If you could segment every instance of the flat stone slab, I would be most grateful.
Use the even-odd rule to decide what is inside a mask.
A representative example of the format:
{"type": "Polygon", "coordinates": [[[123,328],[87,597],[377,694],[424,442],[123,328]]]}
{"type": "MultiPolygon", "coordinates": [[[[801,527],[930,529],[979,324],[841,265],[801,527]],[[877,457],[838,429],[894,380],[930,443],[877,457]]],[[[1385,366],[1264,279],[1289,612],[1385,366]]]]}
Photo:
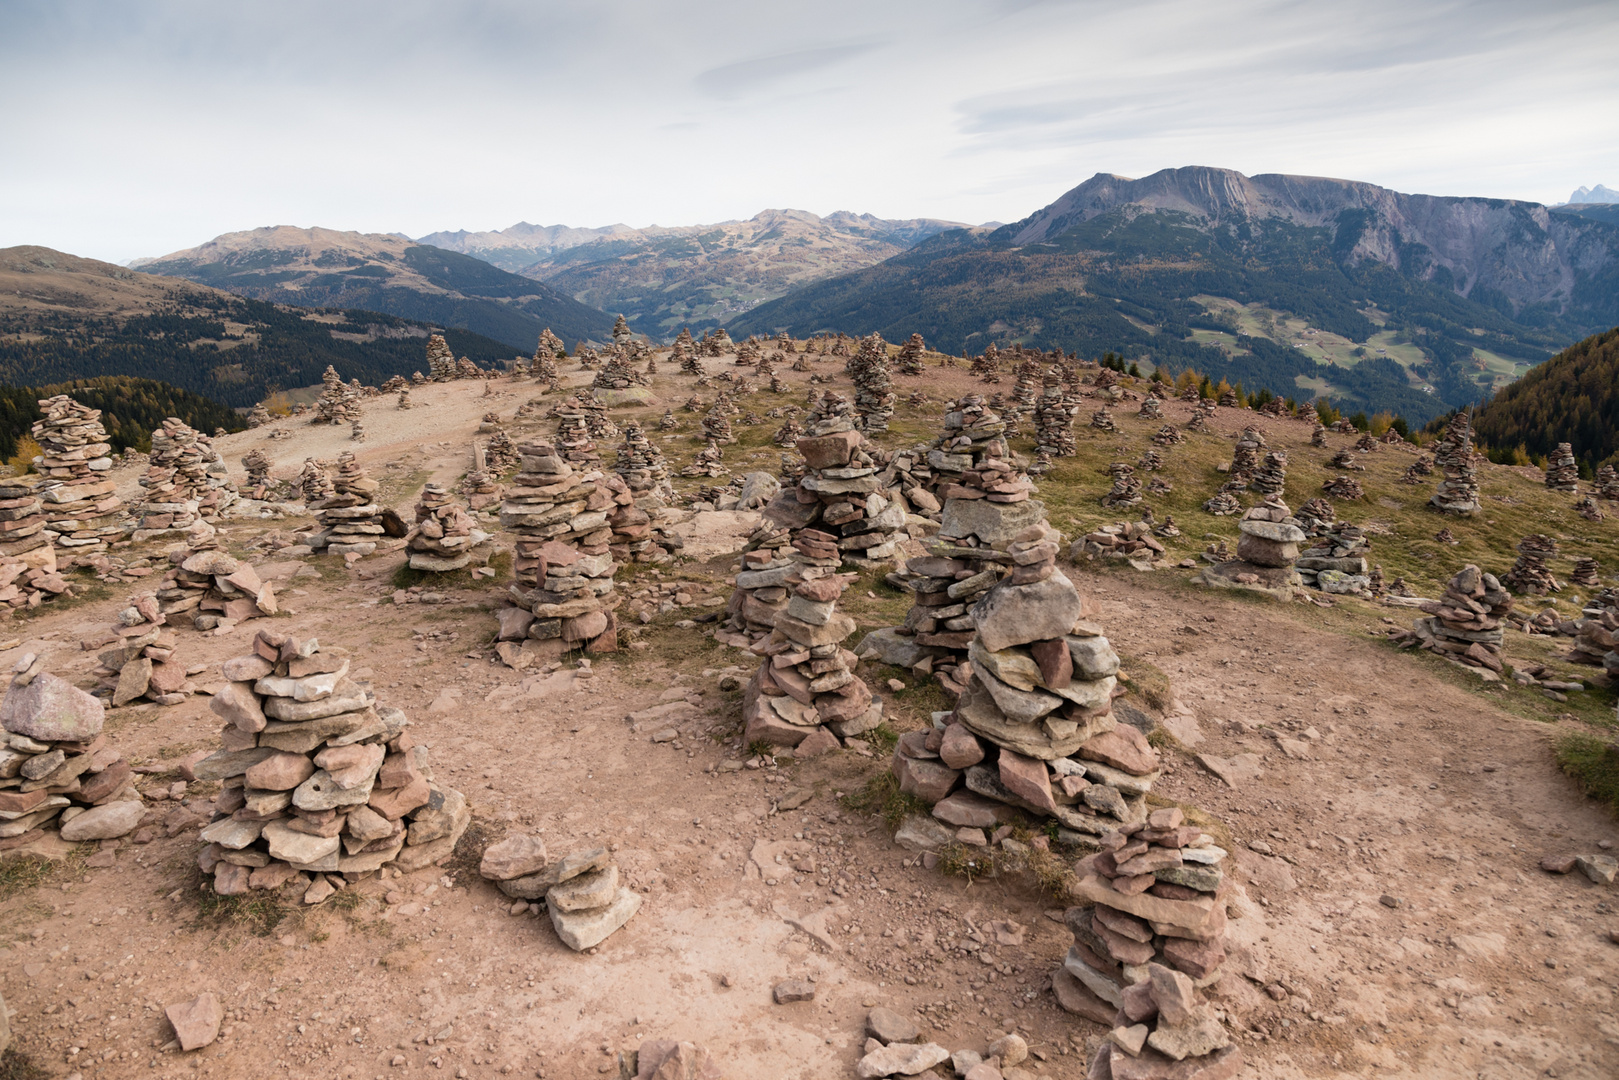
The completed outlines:
{"type": "Polygon", "coordinates": [[[576,951],[583,951],[599,944],[623,926],[638,912],[642,902],[642,896],[627,887],[620,887],[612,902],[605,907],[593,910],[566,912],[548,903],[548,909],[554,929],[564,944],[576,951]]]}

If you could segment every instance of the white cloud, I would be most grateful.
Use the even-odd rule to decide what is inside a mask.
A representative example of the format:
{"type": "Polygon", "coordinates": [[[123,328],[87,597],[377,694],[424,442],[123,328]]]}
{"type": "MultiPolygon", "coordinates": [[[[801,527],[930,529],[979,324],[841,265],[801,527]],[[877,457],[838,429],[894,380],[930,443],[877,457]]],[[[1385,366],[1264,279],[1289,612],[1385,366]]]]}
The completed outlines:
{"type": "Polygon", "coordinates": [[[531,222],[681,224],[748,216],[767,206],[1015,221],[1098,170],[1137,175],[1184,164],[1349,177],[1407,190],[1559,200],[1578,184],[1619,183],[1619,72],[1607,57],[1619,35],[1619,8],[1609,3],[1286,2],[923,0],[893,3],[597,2],[265,2],[12,0],[0,6],[0,146],[0,246],[35,242],[115,261],[192,245],[220,232],[280,222],[411,233],[531,222]]]}

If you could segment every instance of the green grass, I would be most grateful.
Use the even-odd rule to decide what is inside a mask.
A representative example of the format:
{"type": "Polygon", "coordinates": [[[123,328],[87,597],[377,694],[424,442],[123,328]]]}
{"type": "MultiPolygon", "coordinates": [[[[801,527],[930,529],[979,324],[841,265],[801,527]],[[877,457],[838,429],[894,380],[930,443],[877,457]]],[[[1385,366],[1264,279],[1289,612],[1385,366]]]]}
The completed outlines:
{"type": "Polygon", "coordinates": [[[896,830],[906,817],[915,814],[927,817],[931,812],[931,806],[923,800],[900,791],[898,781],[891,770],[884,769],[869,779],[862,789],[844,796],[844,802],[849,808],[863,813],[880,815],[890,831],[896,830]]]}
{"type": "Polygon", "coordinates": [[[37,887],[52,879],[63,867],[61,862],[32,855],[25,855],[0,860],[0,901],[6,900],[21,893],[37,887]]]}
{"type": "Polygon", "coordinates": [[[407,589],[419,586],[432,590],[447,589],[479,589],[495,584],[509,582],[512,578],[512,553],[508,550],[497,550],[489,558],[486,565],[496,573],[492,579],[486,576],[474,577],[472,571],[482,565],[475,556],[472,563],[463,569],[447,572],[438,572],[415,569],[409,566],[408,561],[396,568],[389,581],[397,589],[407,589]]]}
{"type": "Polygon", "coordinates": [[[47,1080],[52,1074],[47,1070],[36,1065],[27,1054],[13,1048],[7,1048],[0,1056],[0,1080],[47,1080]]]}
{"type": "Polygon", "coordinates": [[[1619,750],[1611,737],[1605,738],[1583,731],[1575,731],[1565,734],[1558,742],[1556,748],[1557,761],[1562,770],[1571,777],[1586,795],[1605,804],[1614,815],[1619,816],[1619,750]]]}
{"type": "Polygon", "coordinates": [[[196,888],[194,883],[189,891],[198,897],[198,914],[201,919],[219,925],[233,925],[244,929],[257,936],[266,937],[272,934],[293,909],[279,898],[278,892],[256,890],[243,894],[224,896],[215,893],[210,884],[205,888],[196,888]]]}

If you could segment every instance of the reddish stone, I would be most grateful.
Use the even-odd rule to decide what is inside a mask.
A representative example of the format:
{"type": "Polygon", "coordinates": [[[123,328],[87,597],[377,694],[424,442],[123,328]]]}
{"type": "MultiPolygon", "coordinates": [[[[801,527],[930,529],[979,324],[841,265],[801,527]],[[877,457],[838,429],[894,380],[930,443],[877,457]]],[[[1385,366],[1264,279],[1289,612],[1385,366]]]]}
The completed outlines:
{"type": "Polygon", "coordinates": [[[244,778],[248,787],[263,790],[284,791],[293,789],[315,773],[315,764],[306,755],[282,752],[274,754],[247,769],[244,778]]]}
{"type": "Polygon", "coordinates": [[[960,773],[937,763],[909,758],[895,751],[892,767],[902,792],[914,796],[932,804],[945,798],[960,779],[960,773]]]}
{"type": "Polygon", "coordinates": [[[94,805],[99,805],[121,790],[132,777],[132,767],[127,761],[120,759],[100,772],[91,776],[84,781],[77,795],[78,800],[94,805]]]}
{"type": "Polygon", "coordinates": [[[807,580],[795,588],[796,595],[818,602],[832,602],[837,600],[845,590],[846,584],[843,578],[834,575],[807,580]]]}
{"type": "Polygon", "coordinates": [[[951,723],[944,729],[938,753],[946,766],[956,769],[965,769],[982,761],[986,755],[980,740],[964,725],[959,723],[951,723]]]}
{"type": "Polygon", "coordinates": [[[1050,785],[1047,767],[1043,761],[1025,756],[1002,747],[999,758],[999,775],[1001,782],[1014,794],[1038,810],[1048,815],[1054,814],[1057,808],[1050,785]]]}
{"type": "Polygon", "coordinates": [[[1059,639],[1051,639],[1032,643],[1029,647],[1030,652],[1040,669],[1044,685],[1053,689],[1062,689],[1068,687],[1072,680],[1072,657],[1066,641],[1059,639]]]}
{"type": "Polygon", "coordinates": [[[807,467],[812,470],[847,466],[854,451],[862,441],[861,433],[853,431],[831,433],[825,436],[801,437],[795,447],[804,458],[807,467]]]}
{"type": "Polygon", "coordinates": [[[1112,730],[1087,740],[1079,749],[1079,756],[1084,759],[1097,761],[1135,775],[1144,775],[1160,767],[1157,754],[1138,730],[1127,724],[1121,724],[1112,730]]]}
{"type": "Polygon", "coordinates": [[[1214,973],[1226,957],[1222,944],[1218,941],[1201,942],[1188,939],[1171,937],[1165,939],[1163,950],[1165,958],[1172,966],[1196,980],[1202,980],[1214,973]]]}
{"type": "Polygon", "coordinates": [[[807,759],[840,749],[841,745],[836,736],[824,728],[817,728],[794,749],[795,759],[807,759]]]}
{"type": "Polygon", "coordinates": [[[424,778],[419,776],[411,784],[393,789],[373,789],[368,801],[369,806],[383,816],[392,819],[397,819],[428,802],[431,795],[430,783],[424,778]]]}

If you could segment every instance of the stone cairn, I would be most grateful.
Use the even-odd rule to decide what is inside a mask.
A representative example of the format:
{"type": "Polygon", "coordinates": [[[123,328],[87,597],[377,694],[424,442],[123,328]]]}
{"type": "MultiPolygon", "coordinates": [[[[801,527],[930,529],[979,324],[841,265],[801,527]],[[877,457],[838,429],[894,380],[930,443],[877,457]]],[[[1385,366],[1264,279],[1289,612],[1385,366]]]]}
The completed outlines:
{"type": "Polygon", "coordinates": [[[378,481],[369,477],[352,452],[345,451],[339,456],[337,476],[333,482],[333,494],[322,500],[319,507],[318,521],[324,531],[311,540],[311,547],[322,548],[333,554],[363,556],[375,553],[379,538],[386,533],[383,510],[374,500],[380,485],[378,481]]]}
{"type": "Polygon", "coordinates": [[[1285,488],[1288,459],[1284,450],[1275,450],[1267,453],[1248,485],[1251,489],[1265,495],[1281,495],[1285,488]]]}
{"type": "Polygon", "coordinates": [[[456,377],[456,365],[454,356],[444,337],[439,334],[431,334],[426,347],[426,357],[428,365],[428,380],[434,382],[450,381],[456,377]]]}
{"type": "Polygon", "coordinates": [[[658,424],[658,430],[663,431],[678,430],[679,423],[673,412],[673,408],[667,408],[658,424]]]}
{"type": "Polygon", "coordinates": [[[1574,557],[1574,566],[1569,578],[1569,584],[1582,587],[1595,588],[1600,585],[1599,570],[1597,560],[1591,557],[1574,557]]]}
{"type": "Polygon", "coordinates": [[[223,662],[227,685],[212,698],[211,709],[224,720],[220,750],[193,766],[198,779],[222,782],[213,821],[202,830],[198,864],[220,896],[275,889],[295,880],[304,888],[304,903],[320,903],[338,890],[341,875],[364,875],[391,865],[408,872],[448,859],[472,815],[462,793],[434,783],[426,747],[416,745],[402,710],[378,706],[370,684],[349,678],[349,652],[271,630],[260,630],[249,653],[223,662]]]}
{"type": "Polygon", "coordinates": [[[487,469],[482,461],[480,448],[474,443],[474,465],[469,471],[462,484],[461,493],[467,500],[469,510],[475,513],[488,511],[492,507],[497,507],[502,500],[503,487],[487,469]]]}
{"type": "MultiPolygon", "coordinates": [[[[1100,558],[1155,561],[1165,553],[1165,548],[1155,539],[1149,507],[1142,520],[1135,522],[1121,522],[1100,526],[1078,539],[1070,546],[1069,555],[1071,561],[1100,558]]],[[[1179,535],[1177,531],[1166,535],[1179,535]]]]}
{"type": "Polygon", "coordinates": [[[1325,448],[1329,445],[1326,438],[1327,432],[1326,426],[1317,419],[1312,430],[1311,439],[1311,446],[1317,448],[1325,448]]]}
{"type": "Polygon", "coordinates": [[[521,446],[522,464],[501,506],[500,525],[518,534],[514,546],[515,581],[509,597],[522,614],[501,614],[502,641],[534,640],[555,653],[578,647],[596,653],[617,651],[617,621],[615,612],[622,599],[614,589],[615,564],[610,549],[612,531],[608,518],[614,507],[632,503],[628,489],[615,493],[608,485],[608,475],[599,470],[577,471],[551,445],[537,442],[521,446]]]}
{"type": "Polygon", "coordinates": [[[681,469],[679,475],[684,478],[703,477],[715,478],[730,474],[730,469],[723,463],[723,452],[717,442],[710,439],[706,446],[695,455],[691,463],[681,469]]]}
{"type": "Polygon", "coordinates": [[[788,415],[772,437],[773,442],[777,447],[794,448],[802,434],[802,430],[795,417],[788,415]]]}
{"type": "Polygon", "coordinates": [[[1531,534],[1520,541],[1516,548],[1519,554],[1514,566],[1500,578],[1501,585],[1514,594],[1541,596],[1560,591],[1562,587],[1546,564],[1557,557],[1558,549],[1555,540],[1544,534],[1531,534]]]}
{"type": "Polygon", "coordinates": [[[1334,456],[1328,463],[1327,467],[1347,471],[1365,471],[1365,467],[1358,459],[1350,448],[1345,447],[1339,449],[1334,456]]]}
{"type": "Polygon", "coordinates": [[[1034,414],[1036,429],[1037,452],[1052,458],[1075,456],[1076,450],[1073,426],[1078,410],[1078,403],[1063,392],[1061,381],[1061,371],[1053,366],[1044,375],[1042,393],[1035,406],[1034,414]]]}
{"type": "Polygon", "coordinates": [[[440,485],[430,483],[425,485],[415,509],[415,523],[406,537],[406,548],[410,552],[408,564],[412,569],[443,573],[462,569],[471,563],[474,548],[490,539],[488,534],[475,529],[473,520],[447,489],[440,485]]]}
{"type": "Polygon", "coordinates": [[[992,342],[982,354],[972,359],[969,368],[970,373],[986,383],[993,384],[999,384],[999,350],[992,342]]]}
{"type": "Polygon", "coordinates": [[[967,653],[975,633],[974,604],[1001,579],[1005,567],[1018,564],[1008,550],[1017,535],[1044,517],[1044,503],[1030,498],[1034,484],[1013,464],[1004,439],[1005,424],[984,407],[980,396],[970,395],[945,414],[945,433],[927,457],[942,479],[936,493],[944,499],[939,533],[927,543],[927,556],[907,560],[905,575],[890,578],[916,597],[903,625],[869,634],[858,651],[879,655],[886,663],[909,668],[920,675],[934,674],[949,692],[960,695],[968,684],[967,653]]]}
{"type": "Polygon", "coordinates": [[[249,413],[246,422],[249,429],[254,429],[273,422],[273,418],[261,401],[255,404],[249,413]]]}
{"type": "Polygon", "coordinates": [[[918,376],[924,374],[923,358],[925,347],[924,339],[920,333],[913,332],[902,347],[896,359],[896,368],[899,374],[907,376],[918,376]]]}
{"type": "Polygon", "coordinates": [[[1433,459],[1425,453],[1419,455],[1407,468],[1397,482],[1405,485],[1418,486],[1425,483],[1425,478],[1432,475],[1434,470],[1433,459]]]}
{"type": "Polygon", "coordinates": [[[1356,595],[1369,588],[1371,582],[1367,557],[1370,551],[1370,543],[1363,530],[1347,521],[1338,521],[1329,525],[1321,524],[1313,530],[1314,536],[1311,545],[1302,552],[1295,567],[1304,583],[1329,593],[1356,595]]]}
{"type": "Polygon", "coordinates": [[[254,449],[240,459],[242,465],[247,474],[247,488],[252,499],[262,501],[270,496],[272,481],[270,475],[272,462],[262,449],[254,449]]]}
{"type": "MultiPolygon", "coordinates": [[[[543,902],[559,940],[578,953],[601,944],[634,917],[643,902],[640,894],[620,882],[620,871],[606,847],[596,847],[551,860],[542,838],[517,834],[484,849],[479,868],[480,875],[514,900],[512,911],[520,914],[525,907],[537,914],[543,902]]],[[[640,1059],[652,1066],[659,1043],[650,1040],[640,1045],[640,1059]]],[[[710,1074],[680,1071],[666,1074],[672,1077],[704,1077],[710,1074]]]]}
{"type": "Polygon", "coordinates": [[[1158,397],[1149,395],[1143,401],[1138,412],[1139,418],[1150,420],[1161,420],[1164,416],[1158,397]]]}
{"type": "Polygon", "coordinates": [[[138,482],[147,490],[140,511],[140,527],[134,539],[140,540],[179,535],[200,519],[215,518],[238,498],[237,492],[209,438],[175,418],[168,418],[152,435],[152,452],[146,473],[138,482]]]}
{"type": "Polygon", "coordinates": [[[6,815],[0,822],[0,850],[23,846],[41,837],[46,826],[56,826],[63,840],[74,843],[118,838],[136,829],[147,811],[133,785],[131,765],[108,745],[103,731],[105,708],[99,699],[45,670],[45,657],[28,653],[16,663],[0,706],[0,723],[8,737],[0,747],[0,808],[6,815]]]}
{"type": "Polygon", "coordinates": [[[8,614],[11,610],[36,607],[44,600],[70,591],[69,583],[58,572],[55,549],[44,532],[44,517],[34,488],[16,479],[0,479],[0,604],[6,605],[0,612],[8,614]]]}
{"type": "Polygon", "coordinates": [[[177,640],[172,632],[163,628],[168,620],[155,593],[132,597],[129,606],[119,612],[110,632],[98,641],[105,647],[98,655],[98,667],[92,672],[102,681],[93,692],[99,697],[107,697],[115,708],[144,698],[164,706],[178,705],[187,700],[195,688],[188,680],[184,663],[175,659],[177,640]]]}
{"type": "Polygon", "coordinates": [[[791,596],[776,614],[772,631],[750,649],[764,660],[744,690],[745,742],[797,747],[809,753],[837,747],[837,738],[850,738],[875,728],[882,721],[883,703],[854,671],[859,660],[840,644],[857,628],[852,618],[837,611],[837,601],[850,580],[837,574],[836,538],[809,528],[795,538],[794,547],[803,558],[782,579],[791,596]]]}
{"type": "Polygon", "coordinates": [[[571,465],[586,468],[600,465],[602,461],[590,432],[584,410],[577,407],[577,399],[570,398],[552,410],[559,420],[554,440],[556,448],[571,465]]]}
{"type": "Polygon", "coordinates": [[[1359,481],[1347,476],[1338,476],[1325,481],[1322,487],[1323,493],[1329,497],[1341,500],[1360,500],[1365,496],[1359,481]]]}
{"type": "Polygon", "coordinates": [[[730,408],[722,394],[703,416],[700,433],[696,437],[706,440],[710,445],[730,445],[737,441],[733,434],[729,416],[730,408]]]}
{"type": "Polygon", "coordinates": [[[1604,515],[1596,499],[1590,493],[1577,498],[1572,508],[1585,520],[1596,522],[1604,521],[1604,515]]]}
{"type": "Polygon", "coordinates": [[[623,480],[634,498],[651,496],[665,500],[672,500],[673,494],[669,484],[667,463],[660,449],[648,439],[638,424],[632,420],[624,427],[624,440],[616,449],[615,471],[623,480]]]}
{"type": "Polygon", "coordinates": [[[334,490],[329,476],[322,464],[311,458],[306,458],[299,475],[294,482],[307,506],[312,509],[316,508],[317,504],[333,494],[334,490]]]}
{"type": "Polygon", "coordinates": [[[1299,546],[1307,537],[1299,522],[1278,495],[1269,495],[1261,504],[1246,511],[1238,524],[1239,538],[1234,560],[1220,562],[1205,569],[1199,576],[1201,583],[1218,587],[1245,587],[1268,590],[1284,590],[1302,581],[1294,566],[1301,555],[1299,546]]]}
{"type": "Polygon", "coordinates": [[[1205,513],[1215,516],[1228,516],[1242,512],[1242,507],[1236,496],[1228,489],[1229,484],[1219,489],[1209,500],[1205,501],[1202,507],[1205,513]]]}
{"type": "Polygon", "coordinates": [[[1152,437],[1151,441],[1155,444],[1162,446],[1170,446],[1182,444],[1186,441],[1184,434],[1173,425],[1165,424],[1152,437]]]}
{"type": "Polygon", "coordinates": [[[484,447],[484,467],[498,475],[515,466],[518,462],[519,457],[515,444],[503,428],[496,427],[484,447]]]}
{"type": "Polygon", "coordinates": [[[362,391],[357,381],[352,385],[344,384],[335,369],[329,364],[322,376],[323,388],[321,395],[315,403],[312,423],[326,423],[337,424],[345,422],[358,423],[360,419],[360,402],[362,391]]]}
{"type": "Polygon", "coordinates": [[[1108,433],[1113,433],[1118,431],[1109,408],[1103,407],[1092,414],[1089,424],[1091,428],[1108,433]]]}
{"type": "Polygon", "coordinates": [[[855,383],[855,410],[859,417],[859,429],[868,432],[886,432],[894,410],[895,394],[889,375],[889,364],[886,344],[878,333],[860,340],[858,350],[845,367],[855,383]]]}
{"type": "Polygon", "coordinates": [[[1608,589],[1591,599],[1582,610],[1581,618],[1576,620],[1574,645],[1565,659],[1575,663],[1603,667],[1611,678],[1619,678],[1619,590],[1608,589]]]}
{"type": "Polygon", "coordinates": [[[1032,416],[1036,406],[1041,377],[1039,359],[1030,358],[1016,365],[1014,385],[1009,401],[1002,415],[1008,426],[1008,434],[1015,437],[1020,433],[1022,420],[1032,416]]]}
{"type": "Polygon", "coordinates": [[[191,611],[193,628],[203,631],[229,629],[241,621],[277,614],[278,606],[273,586],[261,580],[252,566],[218,550],[210,541],[191,549],[179,548],[169,553],[170,569],[157,586],[155,594],[159,613],[166,620],[191,611]]]}
{"type": "Polygon", "coordinates": [[[1596,495],[1600,500],[1619,501],[1619,470],[1612,465],[1608,464],[1600,467],[1597,472],[1597,486],[1596,495]]]}
{"type": "Polygon", "coordinates": [[[629,388],[649,385],[651,379],[641,372],[636,371],[622,354],[614,352],[597,372],[592,383],[592,390],[624,390],[629,388]]]}
{"type": "Polygon", "coordinates": [[[1545,484],[1548,489],[1557,491],[1574,492],[1578,489],[1578,469],[1571,444],[1564,442],[1558,444],[1548,461],[1545,473],[1545,484]]]}
{"type": "Polygon", "coordinates": [[[1463,411],[1455,414],[1447,425],[1444,435],[1435,445],[1435,461],[1443,477],[1429,503],[1442,512],[1460,515],[1471,515],[1479,510],[1479,487],[1476,481],[1469,413],[1463,411]]]}
{"type": "Polygon", "coordinates": [[[32,488],[43,507],[43,521],[38,531],[27,516],[11,519],[19,524],[2,532],[8,542],[15,545],[41,531],[46,541],[67,554],[87,554],[105,550],[109,542],[130,532],[126,507],[115,491],[116,484],[105,476],[113,465],[100,410],[90,409],[64,394],[37,401],[44,418],[32,424],[31,433],[43,452],[35,464],[42,478],[32,488]]]}
{"type": "Polygon", "coordinates": [[[1496,577],[1469,563],[1450,580],[1440,600],[1423,602],[1420,607],[1429,617],[1416,620],[1411,631],[1393,631],[1394,641],[1402,648],[1420,646],[1459,663],[1499,674],[1503,667],[1500,655],[1505,635],[1500,624],[1512,609],[1512,598],[1496,577]]]}
{"type": "Polygon", "coordinates": [[[1101,497],[1101,504],[1109,509],[1126,508],[1140,504],[1142,497],[1142,480],[1135,475],[1134,467],[1126,462],[1111,462],[1108,469],[1113,481],[1110,490],[1101,497]]]}
{"type": "Polygon", "coordinates": [[[1379,451],[1381,447],[1379,440],[1369,432],[1362,434],[1355,444],[1356,451],[1362,453],[1370,453],[1379,451]]]}

